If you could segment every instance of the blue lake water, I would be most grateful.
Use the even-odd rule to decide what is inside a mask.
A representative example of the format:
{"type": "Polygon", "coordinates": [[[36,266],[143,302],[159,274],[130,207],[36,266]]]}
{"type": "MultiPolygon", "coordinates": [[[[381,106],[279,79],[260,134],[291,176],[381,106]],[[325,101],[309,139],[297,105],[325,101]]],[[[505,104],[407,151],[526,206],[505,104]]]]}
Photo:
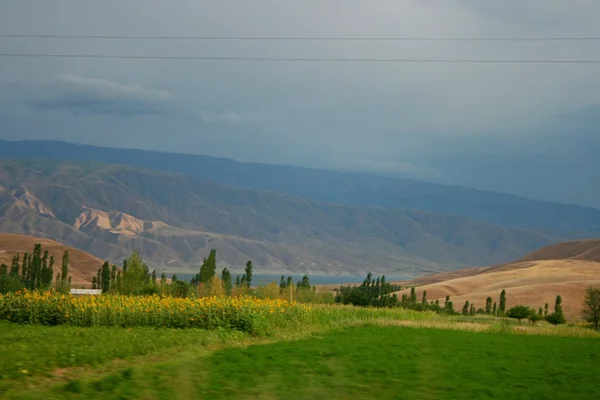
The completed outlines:
{"type": "MultiPolygon", "coordinates": [[[[339,284],[360,283],[364,281],[365,276],[348,275],[338,275],[334,276],[320,275],[309,275],[311,284],[326,284],[330,285],[335,284],[339,284]]],[[[279,284],[281,278],[281,274],[253,274],[252,281],[252,285],[262,285],[270,283],[274,281],[279,284]]],[[[386,276],[386,281],[390,282],[391,281],[408,280],[412,277],[406,276],[386,276]]],[[[287,280],[287,276],[292,276],[294,282],[301,280],[304,274],[284,274],[287,280]]],[[[177,274],[179,280],[189,280],[195,275],[182,273],[183,274],[177,274]]],[[[235,273],[232,278],[235,280],[235,273]]]]}

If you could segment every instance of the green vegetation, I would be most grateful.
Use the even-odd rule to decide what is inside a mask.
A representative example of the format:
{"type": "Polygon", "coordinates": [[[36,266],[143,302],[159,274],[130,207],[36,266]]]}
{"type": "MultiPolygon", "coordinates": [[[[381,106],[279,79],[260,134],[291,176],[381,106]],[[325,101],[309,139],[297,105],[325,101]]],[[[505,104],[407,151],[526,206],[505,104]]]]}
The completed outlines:
{"type": "Polygon", "coordinates": [[[593,325],[594,329],[598,330],[600,327],[600,286],[590,286],[586,288],[586,292],[582,309],[581,314],[585,320],[593,325]]]}
{"type": "Polygon", "coordinates": [[[407,328],[390,326],[366,325],[289,334],[282,332],[271,342],[225,331],[209,331],[136,328],[132,330],[112,328],[34,328],[0,323],[11,343],[1,343],[0,370],[5,378],[0,381],[0,396],[7,399],[62,398],[110,399],[173,398],[245,399],[266,398],[353,398],[451,399],[516,398],[588,399],[596,397],[600,350],[597,340],[546,336],[528,336],[493,333],[407,328]],[[15,346],[24,335],[27,346],[15,346]],[[112,349],[106,349],[106,341],[113,343],[112,349]]]}
{"type": "MultiPolygon", "coordinates": [[[[0,294],[14,292],[25,289],[32,290],[47,290],[52,288],[53,276],[54,257],[49,255],[48,250],[43,250],[41,244],[35,244],[32,253],[24,253],[22,260],[18,254],[13,257],[10,269],[4,264],[0,265],[0,294]]],[[[54,287],[57,291],[65,293],[69,291],[71,280],[68,269],[68,251],[64,251],[61,272],[57,274],[54,287]]]]}

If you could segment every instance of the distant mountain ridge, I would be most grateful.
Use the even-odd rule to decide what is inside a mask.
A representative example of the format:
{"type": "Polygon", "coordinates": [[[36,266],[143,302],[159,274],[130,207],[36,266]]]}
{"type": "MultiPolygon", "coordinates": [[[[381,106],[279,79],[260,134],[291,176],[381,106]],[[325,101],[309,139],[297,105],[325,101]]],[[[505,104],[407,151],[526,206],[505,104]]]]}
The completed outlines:
{"type": "Polygon", "coordinates": [[[228,159],[199,155],[168,153],[140,150],[120,149],[46,141],[0,141],[0,157],[17,158],[46,158],[62,160],[80,160],[112,163],[177,173],[209,179],[223,185],[253,190],[271,190],[287,193],[320,202],[344,203],[357,205],[381,207],[394,210],[420,210],[475,218],[498,226],[593,235],[600,234],[600,210],[586,207],[534,200],[500,193],[416,181],[407,179],[389,178],[371,174],[351,173],[312,169],[299,167],[239,162],[228,159]]]}
{"type": "Polygon", "coordinates": [[[212,247],[217,248],[221,264],[241,267],[249,258],[265,272],[288,271],[321,274],[363,273],[368,270],[411,275],[509,261],[547,244],[578,237],[573,234],[557,234],[532,230],[510,229],[459,216],[443,215],[425,211],[392,211],[380,208],[317,202],[275,191],[255,191],[226,187],[209,180],[177,174],[107,164],[45,160],[0,159],[0,231],[47,237],[86,251],[101,259],[117,262],[135,249],[154,267],[164,269],[196,268],[212,247]]]}

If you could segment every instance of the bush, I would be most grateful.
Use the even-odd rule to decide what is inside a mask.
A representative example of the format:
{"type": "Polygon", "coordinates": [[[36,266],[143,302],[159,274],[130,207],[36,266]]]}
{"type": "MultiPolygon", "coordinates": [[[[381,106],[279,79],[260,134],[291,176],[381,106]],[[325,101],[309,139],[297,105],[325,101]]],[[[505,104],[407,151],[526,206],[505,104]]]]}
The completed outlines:
{"type": "Polygon", "coordinates": [[[555,313],[550,314],[546,317],[546,321],[554,325],[565,324],[566,321],[564,316],[562,313],[558,313],[554,312],[555,313]]]}
{"type": "Polygon", "coordinates": [[[522,319],[527,319],[532,317],[534,313],[536,315],[537,315],[533,309],[527,306],[523,305],[517,305],[508,310],[507,316],[511,318],[519,319],[519,323],[522,319]]]}

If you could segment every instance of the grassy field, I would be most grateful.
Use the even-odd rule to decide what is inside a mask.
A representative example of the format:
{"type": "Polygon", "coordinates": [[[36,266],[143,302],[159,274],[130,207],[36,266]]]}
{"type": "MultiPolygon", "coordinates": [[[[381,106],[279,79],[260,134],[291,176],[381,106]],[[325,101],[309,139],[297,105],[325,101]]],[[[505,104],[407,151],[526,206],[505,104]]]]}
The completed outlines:
{"type": "Polygon", "coordinates": [[[0,322],[0,399],[62,399],[66,398],[129,399],[234,399],[323,398],[424,399],[547,398],[560,399],[595,398],[596,378],[600,372],[600,350],[597,333],[576,327],[538,327],[480,319],[470,321],[467,317],[418,319],[409,313],[389,313],[359,309],[322,307],[320,320],[300,328],[282,329],[263,337],[226,329],[206,330],[197,329],[92,327],[88,328],[65,326],[50,327],[0,322]]]}
{"type": "Polygon", "coordinates": [[[514,398],[541,399],[588,399],[597,397],[597,377],[600,373],[600,347],[597,339],[505,334],[482,332],[389,326],[363,325],[313,332],[300,339],[260,338],[223,331],[179,330],[165,329],[154,331],[142,327],[128,330],[115,328],[29,327],[1,324],[2,332],[7,330],[15,335],[25,330],[30,335],[23,338],[23,343],[32,343],[36,336],[57,337],[44,344],[11,347],[2,342],[1,353],[14,356],[3,362],[3,370],[17,359],[18,354],[38,355],[41,368],[28,371],[29,376],[5,378],[0,385],[0,397],[11,399],[57,398],[130,399],[186,399],[191,398],[214,399],[345,399],[349,398],[400,399],[502,399],[514,398]],[[64,351],[76,351],[73,359],[64,351]],[[71,365],[67,368],[54,368],[61,365],[71,365]],[[139,347],[132,343],[147,343],[139,347]]]}
{"type": "Polygon", "coordinates": [[[400,309],[376,309],[323,305],[303,306],[277,301],[208,298],[195,300],[108,297],[100,299],[65,299],[61,296],[38,294],[18,297],[5,296],[0,304],[0,398],[13,399],[280,399],[347,399],[429,399],[544,398],[561,399],[596,398],[595,383],[600,372],[600,333],[576,326],[552,326],[542,322],[535,325],[485,316],[449,316],[400,309]]]}

